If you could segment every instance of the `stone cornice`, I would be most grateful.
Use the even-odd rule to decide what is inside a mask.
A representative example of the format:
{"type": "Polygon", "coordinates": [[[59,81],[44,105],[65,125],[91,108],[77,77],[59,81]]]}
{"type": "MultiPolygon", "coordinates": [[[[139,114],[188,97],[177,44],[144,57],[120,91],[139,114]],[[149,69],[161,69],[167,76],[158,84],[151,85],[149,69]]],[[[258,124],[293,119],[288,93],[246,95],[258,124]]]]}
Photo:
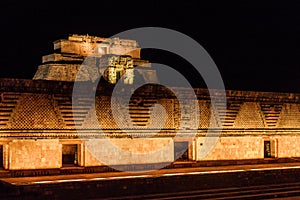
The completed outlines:
{"type": "Polygon", "coordinates": [[[19,138],[28,139],[80,139],[111,138],[151,138],[170,137],[183,138],[204,137],[213,137],[218,136],[222,137],[239,136],[268,136],[291,135],[300,135],[300,129],[284,128],[280,129],[270,128],[268,129],[210,129],[209,134],[207,129],[189,130],[162,130],[156,134],[152,134],[158,130],[129,130],[125,133],[120,130],[103,130],[103,131],[96,129],[86,129],[76,130],[72,129],[66,130],[37,130],[39,129],[31,130],[0,130],[0,139],[21,139],[19,138]]]}

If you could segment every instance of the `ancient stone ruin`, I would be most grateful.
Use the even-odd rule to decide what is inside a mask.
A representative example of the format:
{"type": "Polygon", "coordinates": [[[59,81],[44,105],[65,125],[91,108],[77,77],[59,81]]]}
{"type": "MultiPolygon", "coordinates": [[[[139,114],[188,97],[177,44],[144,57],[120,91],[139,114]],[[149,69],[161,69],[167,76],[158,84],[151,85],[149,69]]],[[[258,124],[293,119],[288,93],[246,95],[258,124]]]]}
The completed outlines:
{"type": "MultiPolygon", "coordinates": [[[[68,39],[54,41],[54,53],[43,57],[42,62],[32,80],[16,79],[0,79],[0,167],[6,170],[7,174],[14,176],[69,173],[81,172],[86,173],[109,170],[114,166],[123,166],[134,169],[152,169],[165,163],[175,164],[179,161],[185,163],[192,163],[196,166],[208,164],[259,163],[274,162],[300,157],[300,94],[226,90],[227,104],[218,108],[221,118],[215,119],[208,90],[204,88],[194,88],[197,101],[184,105],[180,105],[174,94],[168,88],[157,85],[146,85],[134,92],[128,103],[111,96],[115,82],[121,80],[129,86],[139,74],[131,73],[136,66],[142,66],[152,78],[156,78],[155,71],[151,69],[150,62],[140,59],[140,49],[135,41],[116,38],[103,38],[84,35],[70,35],[68,39]],[[95,98],[77,97],[78,104],[73,105],[72,93],[75,79],[83,83],[97,81],[101,75],[105,77],[105,81],[95,88],[95,98]],[[204,158],[200,156],[204,145],[208,130],[214,131],[221,130],[212,123],[212,119],[216,121],[222,120],[221,134],[212,150],[204,158]],[[135,162],[129,162],[134,153],[142,154],[159,150],[167,146],[172,148],[151,159],[146,155],[135,162]],[[119,148],[131,153],[123,157],[108,149],[102,147],[107,139],[119,148]],[[117,118],[122,118],[122,111],[128,111],[132,128],[123,120],[121,124],[116,123],[117,118]],[[151,118],[155,103],[164,108],[165,115],[158,113],[155,119],[151,118]],[[90,148],[96,150],[107,158],[114,158],[105,163],[90,148]],[[163,127],[150,126],[154,120],[163,121],[163,127]],[[189,122],[196,122],[197,127],[189,131],[189,122]],[[112,106],[118,111],[116,116],[112,117],[112,106]],[[196,108],[198,108],[201,116],[197,118],[196,108]],[[189,134],[192,130],[196,133],[193,138],[189,134]],[[125,73],[127,78],[120,79],[125,73]],[[86,73],[80,74],[81,69],[86,73]],[[99,134],[101,128],[103,134],[99,134]]],[[[179,88],[182,93],[186,92],[184,88],[179,88]]],[[[186,99],[190,98],[187,94],[186,99]]]]}
{"type": "Polygon", "coordinates": [[[128,84],[132,84],[134,76],[133,68],[137,66],[144,67],[149,72],[153,73],[155,79],[155,72],[149,68],[150,66],[149,61],[143,60],[140,59],[140,49],[136,41],[116,38],[104,38],[85,35],[71,35],[66,39],[58,40],[54,42],[54,53],[42,57],[42,62],[32,80],[43,80],[66,81],[95,81],[102,75],[108,82],[114,84],[125,74],[124,83],[128,84]],[[82,73],[78,73],[80,69],[82,73]]]}

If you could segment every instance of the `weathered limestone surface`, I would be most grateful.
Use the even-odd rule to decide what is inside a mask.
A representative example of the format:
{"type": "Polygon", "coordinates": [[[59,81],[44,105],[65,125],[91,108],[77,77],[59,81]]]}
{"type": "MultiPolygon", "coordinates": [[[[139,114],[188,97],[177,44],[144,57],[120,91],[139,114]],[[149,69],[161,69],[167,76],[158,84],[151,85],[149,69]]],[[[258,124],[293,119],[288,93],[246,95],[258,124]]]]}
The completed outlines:
{"type": "Polygon", "coordinates": [[[150,138],[142,139],[144,138],[131,139],[121,138],[119,139],[109,139],[109,141],[112,146],[108,148],[101,148],[104,146],[105,140],[101,139],[90,140],[85,143],[87,147],[85,150],[85,166],[96,166],[100,164],[110,165],[131,164],[150,164],[157,163],[172,162],[174,158],[174,151],[173,142],[172,138],[150,138]],[[116,148],[128,153],[122,154],[118,154],[116,148]],[[150,153],[154,153],[157,152],[154,157],[149,157],[148,154],[150,153]],[[134,155],[136,154],[140,155],[137,160],[134,155]],[[97,159],[102,157],[103,162],[97,159]],[[169,145],[170,145],[170,148],[164,148],[169,145]]]}
{"type": "MultiPolygon", "coordinates": [[[[263,150],[263,139],[259,137],[248,136],[240,137],[236,137],[233,136],[229,137],[221,137],[218,141],[216,145],[210,153],[203,159],[202,160],[234,160],[251,159],[255,159],[262,158],[264,157],[263,150]]],[[[201,158],[199,158],[203,145],[205,138],[201,137],[200,137],[196,139],[197,143],[197,160],[201,160],[201,158]]]]}
{"type": "Polygon", "coordinates": [[[278,157],[300,157],[300,137],[299,135],[295,135],[291,136],[287,135],[288,136],[277,136],[276,138],[278,142],[278,157]]]}
{"type": "Polygon", "coordinates": [[[22,169],[27,169],[60,168],[61,166],[61,146],[58,139],[37,140],[33,140],[27,139],[29,140],[14,140],[9,143],[9,169],[13,170],[22,169]]]}

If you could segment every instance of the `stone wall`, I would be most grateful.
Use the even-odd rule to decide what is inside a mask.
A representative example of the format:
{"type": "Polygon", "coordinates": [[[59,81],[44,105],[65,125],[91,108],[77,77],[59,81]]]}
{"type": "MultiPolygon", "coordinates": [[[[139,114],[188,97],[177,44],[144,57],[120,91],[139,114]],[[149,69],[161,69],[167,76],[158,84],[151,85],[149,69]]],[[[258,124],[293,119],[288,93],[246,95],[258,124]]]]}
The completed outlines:
{"type": "Polygon", "coordinates": [[[277,136],[275,137],[278,143],[278,150],[277,148],[278,153],[278,157],[300,157],[300,137],[299,135],[295,135],[291,136],[292,135],[288,135],[284,136],[277,136]]]}
{"type": "Polygon", "coordinates": [[[276,135],[271,136],[240,136],[236,137],[232,136],[228,137],[220,137],[218,141],[210,153],[206,157],[202,158],[199,157],[205,138],[201,137],[196,138],[196,140],[194,149],[197,149],[196,155],[196,159],[200,161],[211,160],[232,160],[255,159],[260,159],[264,158],[264,141],[271,141],[272,148],[274,148],[274,152],[272,156],[275,158],[294,158],[297,160],[300,156],[300,137],[298,134],[284,135],[276,135]]]}
{"type": "Polygon", "coordinates": [[[196,155],[196,159],[200,161],[201,160],[231,160],[254,159],[260,159],[264,157],[263,149],[263,141],[262,137],[255,137],[251,136],[237,137],[231,136],[233,137],[220,137],[217,142],[215,146],[213,147],[212,151],[208,153],[206,157],[202,158],[199,157],[200,153],[201,153],[205,138],[204,137],[200,137],[196,139],[196,143],[195,144],[197,145],[195,149],[197,149],[196,155]]]}
{"type": "MultiPolygon", "coordinates": [[[[104,165],[95,155],[94,157],[94,152],[93,154],[90,150],[89,151],[85,145],[84,150],[84,166],[89,167],[96,166],[100,166],[104,165]]],[[[94,150],[99,149],[99,145],[98,147],[96,143],[94,149],[94,150]]],[[[97,144],[100,144],[100,140],[99,143],[97,144]]]]}
{"type": "Polygon", "coordinates": [[[9,143],[9,169],[13,170],[24,169],[60,168],[61,167],[62,157],[61,146],[58,139],[36,140],[31,140],[14,140],[9,143]]]}
{"type": "Polygon", "coordinates": [[[143,138],[135,139],[123,139],[110,139],[109,140],[97,139],[85,141],[86,148],[85,149],[85,166],[96,166],[102,163],[108,165],[136,164],[148,164],[157,163],[172,162],[174,158],[174,151],[173,142],[172,138],[153,138],[141,139],[143,138]],[[159,153],[158,151],[152,159],[147,155],[150,153],[154,153],[159,150],[161,150],[159,153]],[[139,157],[139,160],[134,159],[134,154],[139,154],[144,156],[139,157]],[[121,155],[117,153],[116,148],[126,153],[121,155]],[[101,157],[105,163],[96,159],[101,157]],[[104,145],[109,142],[110,146],[104,145]],[[170,145],[169,149],[164,147],[170,145]],[[106,148],[102,148],[105,146],[106,148]]]}
{"type": "Polygon", "coordinates": [[[201,152],[204,145],[205,137],[196,137],[194,140],[190,138],[138,138],[128,139],[124,138],[106,139],[96,139],[82,140],[78,139],[72,140],[68,139],[62,140],[54,139],[32,140],[22,140],[2,141],[3,149],[3,164],[5,169],[15,170],[28,169],[45,169],[58,168],[62,167],[62,146],[65,144],[78,144],[78,166],[88,167],[101,166],[107,165],[111,166],[133,164],[142,164],[169,163],[173,162],[174,156],[174,142],[187,141],[189,142],[188,154],[189,160],[200,161],[214,161],[264,159],[264,141],[272,141],[275,148],[274,158],[291,158],[295,157],[295,159],[300,157],[300,136],[293,136],[289,135],[281,136],[274,136],[233,136],[227,137],[221,136],[211,151],[203,158],[200,157],[201,152]],[[142,155],[138,159],[134,159],[136,154],[142,155]],[[150,156],[155,151],[154,157],[150,156]],[[109,146],[106,146],[108,141],[109,146]],[[118,152],[120,149],[121,153],[118,152]],[[171,148],[166,148],[168,146],[171,148]]]}

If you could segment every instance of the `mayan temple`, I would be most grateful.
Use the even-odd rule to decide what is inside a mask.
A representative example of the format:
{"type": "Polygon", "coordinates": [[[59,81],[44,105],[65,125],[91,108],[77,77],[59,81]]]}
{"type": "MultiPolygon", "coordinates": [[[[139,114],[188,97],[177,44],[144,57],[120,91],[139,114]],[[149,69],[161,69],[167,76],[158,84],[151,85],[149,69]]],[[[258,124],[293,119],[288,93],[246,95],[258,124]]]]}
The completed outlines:
{"type": "MultiPolygon", "coordinates": [[[[114,99],[111,94],[115,85],[119,80],[130,86],[136,79],[157,80],[156,71],[151,68],[151,61],[143,60],[140,56],[140,50],[136,41],[117,38],[104,38],[86,35],[71,35],[66,39],[54,41],[53,53],[43,57],[32,80],[18,79],[0,79],[0,166],[5,172],[1,176],[27,176],[72,173],[88,173],[112,170],[114,166],[129,166],[135,169],[151,169],[166,163],[189,163],[189,166],[206,165],[222,165],[238,163],[256,163],[279,162],[300,157],[300,94],[226,90],[227,106],[218,110],[224,122],[220,136],[215,146],[205,157],[201,158],[201,152],[209,128],[214,115],[208,90],[201,88],[193,88],[198,100],[193,104],[181,106],[172,92],[163,86],[155,85],[146,85],[135,91],[127,105],[119,99],[114,99]],[[99,81],[101,75],[104,79],[95,90],[95,98],[78,97],[77,104],[72,103],[74,80],[84,83],[99,81]],[[139,158],[135,163],[131,163],[131,153],[118,157],[117,153],[108,148],[101,148],[107,140],[124,151],[138,153],[150,152],[170,146],[167,150],[151,158],[147,157],[139,158]],[[155,103],[164,107],[166,119],[162,128],[152,124],[150,130],[151,118],[155,103]],[[120,119],[123,124],[118,124],[113,116],[112,106],[117,113],[125,110],[129,111],[132,127],[120,119]],[[185,133],[188,129],[182,130],[178,128],[196,119],[198,126],[195,137],[189,137],[185,133]],[[107,157],[104,164],[91,149],[97,149],[98,154],[107,157]],[[201,118],[197,117],[195,106],[199,108],[201,118]],[[156,134],[151,136],[151,130],[161,130],[156,134]],[[137,66],[141,67],[136,71],[132,70],[137,66]],[[174,137],[177,133],[181,137],[174,137]],[[81,70],[86,73],[77,73],[81,70]],[[103,134],[99,134],[100,128],[103,134]],[[122,131],[126,128],[127,132],[122,131]]],[[[158,118],[164,115],[157,113],[158,118]]]]}
{"type": "Polygon", "coordinates": [[[134,78],[133,69],[136,66],[142,66],[146,67],[147,73],[153,74],[155,77],[155,71],[149,69],[149,62],[145,60],[140,60],[140,50],[136,41],[130,40],[121,40],[118,38],[104,38],[89,36],[75,35],[71,35],[67,40],[65,39],[58,40],[54,42],[54,53],[49,55],[43,56],[42,61],[42,65],[40,65],[33,79],[38,80],[73,81],[93,81],[100,77],[100,73],[109,83],[115,84],[126,72],[127,76],[124,81],[127,85],[132,83],[134,78]],[[79,68],[87,73],[82,73],[82,77],[77,77],[79,68]]]}

